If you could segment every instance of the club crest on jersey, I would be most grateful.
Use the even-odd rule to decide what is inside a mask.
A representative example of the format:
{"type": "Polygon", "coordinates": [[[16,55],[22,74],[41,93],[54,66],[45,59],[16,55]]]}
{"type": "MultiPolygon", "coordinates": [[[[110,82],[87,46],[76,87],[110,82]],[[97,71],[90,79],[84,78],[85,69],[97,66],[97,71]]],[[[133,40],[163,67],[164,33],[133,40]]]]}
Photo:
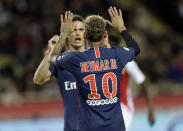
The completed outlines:
{"type": "Polygon", "coordinates": [[[63,54],[62,56],[58,56],[57,59],[57,60],[61,60],[64,56],[63,54]]]}
{"type": "Polygon", "coordinates": [[[103,60],[89,61],[85,62],[81,62],[80,65],[81,71],[82,73],[85,72],[99,71],[108,70],[117,69],[116,60],[117,59],[113,59],[107,60],[109,59],[105,59],[103,60]]]}

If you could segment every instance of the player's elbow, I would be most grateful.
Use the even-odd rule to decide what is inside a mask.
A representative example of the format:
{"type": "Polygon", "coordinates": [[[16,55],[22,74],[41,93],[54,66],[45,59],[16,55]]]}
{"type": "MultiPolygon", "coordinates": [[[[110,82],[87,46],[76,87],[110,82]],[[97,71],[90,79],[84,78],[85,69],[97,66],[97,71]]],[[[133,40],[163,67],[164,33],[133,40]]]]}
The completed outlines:
{"type": "Polygon", "coordinates": [[[40,86],[46,83],[51,79],[50,76],[47,76],[42,78],[40,77],[35,77],[33,78],[33,82],[35,85],[39,85],[40,86]]]}
{"type": "Polygon", "coordinates": [[[43,83],[39,78],[35,77],[33,78],[33,82],[35,85],[39,85],[39,86],[43,85],[43,83]]]}

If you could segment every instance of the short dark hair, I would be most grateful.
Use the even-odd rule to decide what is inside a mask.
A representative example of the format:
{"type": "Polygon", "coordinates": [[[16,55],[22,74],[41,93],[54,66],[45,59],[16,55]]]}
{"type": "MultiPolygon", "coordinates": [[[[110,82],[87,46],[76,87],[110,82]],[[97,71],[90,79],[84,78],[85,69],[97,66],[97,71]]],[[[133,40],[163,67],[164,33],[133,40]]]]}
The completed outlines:
{"type": "MultiPolygon", "coordinates": [[[[73,22],[79,21],[84,23],[84,18],[81,16],[77,14],[74,14],[72,21],[73,22]]],[[[68,44],[66,44],[64,48],[66,51],[68,47],[68,44]]],[[[66,40],[66,43],[68,43],[68,37],[66,40]]],[[[86,42],[85,45],[86,48],[88,46],[86,42]]]]}
{"type": "Polygon", "coordinates": [[[106,23],[104,19],[104,18],[98,15],[93,15],[86,17],[85,22],[85,27],[87,39],[92,42],[97,42],[101,40],[103,36],[106,29],[105,26],[106,28],[106,23]]]}
{"type": "Polygon", "coordinates": [[[77,14],[76,13],[73,17],[72,22],[79,21],[84,22],[84,18],[81,16],[77,14]]]}

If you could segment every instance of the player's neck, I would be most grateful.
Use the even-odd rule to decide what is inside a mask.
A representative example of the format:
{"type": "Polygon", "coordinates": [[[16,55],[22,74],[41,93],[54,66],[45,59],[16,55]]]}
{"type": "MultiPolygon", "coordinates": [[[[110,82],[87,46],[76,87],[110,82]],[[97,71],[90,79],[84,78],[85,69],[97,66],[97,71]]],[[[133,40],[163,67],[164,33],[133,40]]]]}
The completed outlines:
{"type": "Polygon", "coordinates": [[[99,42],[90,42],[90,47],[100,46],[101,44],[100,40],[99,42]]]}

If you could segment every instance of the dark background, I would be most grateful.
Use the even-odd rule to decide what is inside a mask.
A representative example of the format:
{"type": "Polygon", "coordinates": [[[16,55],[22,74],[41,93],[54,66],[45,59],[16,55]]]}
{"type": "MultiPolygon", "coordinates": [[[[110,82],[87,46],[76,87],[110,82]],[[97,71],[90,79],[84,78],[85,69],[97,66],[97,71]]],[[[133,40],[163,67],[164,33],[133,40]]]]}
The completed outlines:
{"type": "MultiPolygon", "coordinates": [[[[136,60],[143,71],[146,75],[150,87],[152,87],[152,91],[157,95],[168,94],[182,95],[183,67],[183,1],[181,0],[102,0],[0,0],[0,84],[0,96],[8,92],[15,92],[23,98],[30,99],[31,96],[25,95],[26,92],[41,92],[48,88],[50,93],[55,89],[50,89],[56,83],[53,82],[42,88],[34,85],[32,81],[35,72],[43,57],[43,50],[46,48],[48,40],[55,34],[59,34],[60,26],[60,14],[63,14],[65,10],[70,10],[84,17],[93,14],[98,14],[109,20],[107,9],[111,6],[115,6],[122,9],[126,27],[130,31],[141,47],[141,53],[136,60]]],[[[109,38],[116,42],[123,42],[118,35],[113,29],[109,28],[109,38]]],[[[141,95],[141,90],[139,89],[136,91],[141,95]]]]}

